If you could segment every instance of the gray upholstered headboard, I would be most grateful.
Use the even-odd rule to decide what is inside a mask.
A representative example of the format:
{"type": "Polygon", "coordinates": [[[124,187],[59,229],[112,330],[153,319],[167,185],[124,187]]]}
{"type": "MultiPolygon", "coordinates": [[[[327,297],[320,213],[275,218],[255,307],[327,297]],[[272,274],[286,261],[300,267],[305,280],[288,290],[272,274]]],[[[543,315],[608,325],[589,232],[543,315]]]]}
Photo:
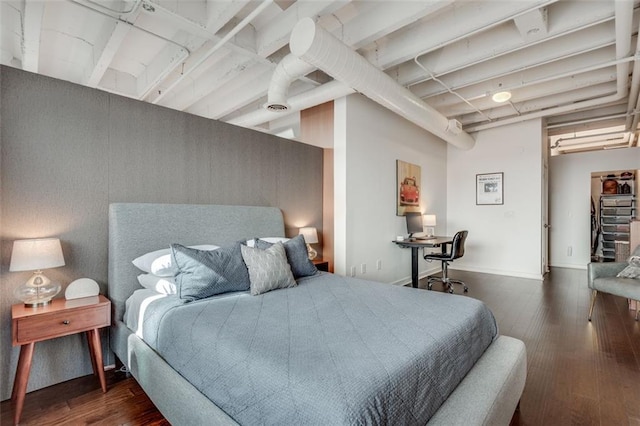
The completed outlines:
{"type": "Polygon", "coordinates": [[[178,243],[187,245],[206,244],[226,245],[241,240],[263,236],[284,236],[284,225],[282,213],[278,208],[269,207],[212,205],[157,204],[137,203],[113,203],[109,209],[109,251],[108,274],[108,295],[114,306],[114,321],[121,320],[124,312],[126,299],[137,289],[142,287],[138,284],[136,277],[141,273],[130,261],[145,253],[163,248],[168,248],[171,243],[178,243]]]}

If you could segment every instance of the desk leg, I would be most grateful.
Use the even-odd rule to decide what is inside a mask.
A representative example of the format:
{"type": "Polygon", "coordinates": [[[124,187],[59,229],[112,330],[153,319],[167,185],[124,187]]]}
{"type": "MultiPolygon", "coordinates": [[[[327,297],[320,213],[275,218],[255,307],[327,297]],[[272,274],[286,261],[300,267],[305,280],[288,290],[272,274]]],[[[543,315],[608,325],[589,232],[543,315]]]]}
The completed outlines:
{"type": "Polygon", "coordinates": [[[103,392],[107,391],[106,381],[103,364],[103,359],[101,343],[100,337],[98,329],[95,329],[87,331],[87,336],[90,342],[89,346],[91,354],[93,369],[94,367],[94,373],[98,375],[103,392]]]}
{"type": "Polygon", "coordinates": [[[21,346],[20,352],[12,394],[12,401],[16,402],[14,417],[14,424],[17,425],[20,419],[23,408],[28,381],[32,360],[35,343],[32,342],[21,346]]]}
{"type": "Polygon", "coordinates": [[[418,288],[418,254],[419,248],[417,247],[411,247],[412,259],[412,287],[414,288],[418,288]]]}

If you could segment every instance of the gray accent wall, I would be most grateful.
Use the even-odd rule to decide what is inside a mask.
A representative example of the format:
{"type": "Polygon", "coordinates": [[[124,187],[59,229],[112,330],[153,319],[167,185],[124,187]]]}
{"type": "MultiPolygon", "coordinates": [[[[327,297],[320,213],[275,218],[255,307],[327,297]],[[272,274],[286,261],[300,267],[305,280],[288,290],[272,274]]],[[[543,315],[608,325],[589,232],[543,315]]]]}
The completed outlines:
{"type": "MultiPolygon", "coordinates": [[[[46,271],[46,275],[64,285],[84,276],[96,280],[105,294],[107,279],[107,211],[110,202],[146,202],[275,206],[283,211],[287,235],[294,235],[300,226],[316,226],[321,234],[322,224],[322,149],[269,135],[7,67],[0,67],[0,229],[1,249],[0,284],[0,400],[9,399],[20,349],[11,346],[11,305],[19,302],[13,297],[13,290],[29,278],[30,272],[8,272],[13,239],[60,237],[67,266],[46,271]]],[[[85,337],[74,335],[36,344],[28,391],[92,373],[85,337]]],[[[104,364],[114,364],[114,355],[106,351],[104,364]]],[[[107,348],[107,334],[103,332],[103,347],[107,348]]]]}

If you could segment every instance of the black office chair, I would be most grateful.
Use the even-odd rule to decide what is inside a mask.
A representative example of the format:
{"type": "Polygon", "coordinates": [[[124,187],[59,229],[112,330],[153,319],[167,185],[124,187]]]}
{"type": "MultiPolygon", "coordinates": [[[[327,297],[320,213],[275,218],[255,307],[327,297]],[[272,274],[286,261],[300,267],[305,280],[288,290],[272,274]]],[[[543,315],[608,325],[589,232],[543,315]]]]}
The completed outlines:
{"type": "Polygon", "coordinates": [[[424,259],[428,261],[437,260],[442,262],[442,277],[429,277],[427,282],[428,284],[428,289],[431,290],[434,282],[440,282],[447,286],[449,293],[454,293],[453,284],[459,284],[463,286],[464,292],[468,292],[468,288],[465,283],[459,280],[451,279],[448,276],[448,263],[463,256],[465,251],[464,246],[468,233],[468,231],[464,230],[456,233],[451,244],[451,250],[447,253],[444,248],[442,253],[430,253],[424,255],[424,259]]]}

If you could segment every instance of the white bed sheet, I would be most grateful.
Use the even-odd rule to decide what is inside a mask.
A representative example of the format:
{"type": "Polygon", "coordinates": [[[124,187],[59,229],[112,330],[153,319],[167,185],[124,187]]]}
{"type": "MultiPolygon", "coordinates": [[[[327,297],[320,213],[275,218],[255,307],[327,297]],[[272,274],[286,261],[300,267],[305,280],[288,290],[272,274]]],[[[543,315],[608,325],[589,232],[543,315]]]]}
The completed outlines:
{"type": "Polygon", "coordinates": [[[145,312],[150,303],[154,301],[168,296],[169,295],[159,293],[149,289],[140,289],[134,291],[132,295],[126,300],[126,308],[124,316],[124,321],[128,328],[135,332],[138,337],[143,338],[142,327],[145,312]]]}

